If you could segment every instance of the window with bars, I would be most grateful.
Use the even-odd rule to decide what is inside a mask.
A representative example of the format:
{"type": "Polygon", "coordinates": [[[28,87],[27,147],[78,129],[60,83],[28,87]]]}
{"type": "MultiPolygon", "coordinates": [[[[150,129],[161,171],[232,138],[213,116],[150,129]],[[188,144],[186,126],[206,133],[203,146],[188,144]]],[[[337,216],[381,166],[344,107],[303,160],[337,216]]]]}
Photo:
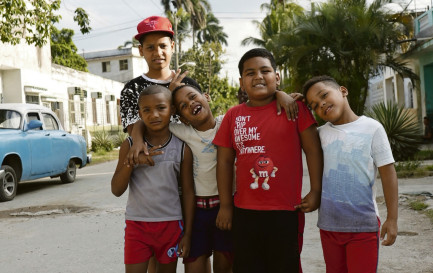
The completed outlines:
{"type": "Polygon", "coordinates": [[[111,68],[110,61],[105,61],[107,62],[102,62],[102,72],[111,72],[111,68]]]}
{"type": "Polygon", "coordinates": [[[119,60],[119,68],[121,71],[124,70],[128,70],[128,60],[126,59],[124,60],[119,60]]]}

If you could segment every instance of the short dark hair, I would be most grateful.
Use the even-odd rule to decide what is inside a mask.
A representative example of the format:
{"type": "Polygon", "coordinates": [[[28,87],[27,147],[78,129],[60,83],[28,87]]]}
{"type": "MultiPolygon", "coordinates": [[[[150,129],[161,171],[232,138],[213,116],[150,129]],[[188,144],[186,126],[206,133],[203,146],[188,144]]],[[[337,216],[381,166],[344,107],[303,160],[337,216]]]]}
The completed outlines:
{"type": "Polygon", "coordinates": [[[238,67],[240,75],[241,77],[244,67],[244,63],[248,60],[255,57],[260,57],[265,58],[269,60],[274,71],[276,71],[276,62],[272,53],[269,51],[263,48],[255,48],[246,52],[241,58],[239,62],[238,67]]]}
{"type": "Polygon", "coordinates": [[[203,94],[202,90],[198,87],[194,85],[190,84],[184,84],[186,85],[182,85],[178,86],[173,90],[171,96],[172,94],[172,96],[174,102],[174,97],[178,90],[179,90],[185,87],[190,87],[194,89],[201,94],[203,94]]]}
{"type": "Polygon", "coordinates": [[[147,35],[155,33],[160,33],[165,35],[165,36],[170,38],[170,41],[173,41],[173,35],[169,34],[171,33],[160,31],[156,32],[151,32],[144,34],[140,36],[139,40],[138,40],[141,46],[143,45],[143,41],[144,41],[147,35]]]}
{"type": "Polygon", "coordinates": [[[151,85],[146,88],[140,92],[140,94],[138,98],[138,103],[141,101],[142,97],[149,95],[157,94],[161,93],[165,95],[168,99],[170,104],[172,103],[172,99],[170,90],[167,88],[163,86],[155,84],[156,85],[151,85]]]}
{"type": "Polygon", "coordinates": [[[307,99],[307,95],[308,91],[311,87],[317,83],[321,82],[326,85],[331,86],[338,88],[340,87],[340,84],[333,78],[329,76],[325,75],[321,75],[319,76],[315,76],[313,77],[307,81],[305,83],[303,86],[303,95],[306,101],[307,99]]]}

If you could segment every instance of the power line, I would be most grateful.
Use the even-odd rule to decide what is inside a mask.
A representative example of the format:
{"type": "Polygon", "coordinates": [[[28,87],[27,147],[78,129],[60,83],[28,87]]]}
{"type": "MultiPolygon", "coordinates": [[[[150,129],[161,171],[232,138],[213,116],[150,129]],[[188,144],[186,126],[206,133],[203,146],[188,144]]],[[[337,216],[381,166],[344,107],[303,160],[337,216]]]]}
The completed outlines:
{"type": "Polygon", "coordinates": [[[137,18],[140,18],[141,20],[142,16],[133,8],[124,0],[121,1],[131,10],[139,17],[137,18]]]}

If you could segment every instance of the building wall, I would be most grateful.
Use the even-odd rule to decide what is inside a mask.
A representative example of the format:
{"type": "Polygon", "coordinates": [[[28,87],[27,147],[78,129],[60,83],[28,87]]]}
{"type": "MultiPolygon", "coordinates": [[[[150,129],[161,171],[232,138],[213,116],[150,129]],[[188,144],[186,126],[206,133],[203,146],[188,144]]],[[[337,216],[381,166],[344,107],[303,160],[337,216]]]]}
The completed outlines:
{"type": "Polygon", "coordinates": [[[65,130],[74,133],[83,134],[89,141],[87,132],[91,127],[98,128],[102,126],[119,126],[118,109],[117,102],[120,97],[120,91],[125,87],[123,83],[104,78],[93,74],[79,71],[51,63],[49,45],[39,48],[22,44],[15,46],[0,43],[0,103],[26,103],[26,99],[31,99],[35,103],[49,107],[58,115],[65,130]],[[92,99],[92,93],[99,94],[99,98],[92,99]],[[87,91],[76,95],[73,90],[87,91]]]}
{"type": "Polygon", "coordinates": [[[139,54],[138,48],[133,47],[131,48],[126,48],[113,50],[109,50],[85,53],[83,55],[88,63],[88,69],[90,73],[98,75],[102,77],[118,81],[125,83],[130,80],[140,75],[148,70],[146,62],[139,54]],[[120,70],[119,60],[128,60],[128,70],[120,70]],[[103,72],[103,62],[110,62],[110,72],[103,72]]]}

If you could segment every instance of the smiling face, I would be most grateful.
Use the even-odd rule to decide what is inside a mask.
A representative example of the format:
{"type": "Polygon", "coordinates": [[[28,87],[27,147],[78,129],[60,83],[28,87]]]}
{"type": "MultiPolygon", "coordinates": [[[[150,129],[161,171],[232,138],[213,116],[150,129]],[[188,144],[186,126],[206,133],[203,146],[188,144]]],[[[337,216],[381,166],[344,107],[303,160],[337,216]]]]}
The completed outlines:
{"type": "Polygon", "coordinates": [[[343,86],[337,87],[333,85],[322,82],[318,82],[309,88],[306,94],[306,98],[309,105],[322,120],[328,121],[336,125],[343,124],[352,121],[353,118],[351,109],[347,100],[348,90],[343,86]]]}
{"type": "Polygon", "coordinates": [[[186,86],[177,90],[173,98],[173,102],[178,114],[195,128],[199,130],[202,125],[206,123],[213,122],[213,116],[209,106],[210,97],[206,94],[202,94],[192,87],[186,86]]]}
{"type": "Polygon", "coordinates": [[[149,72],[155,71],[159,71],[163,69],[169,69],[170,62],[174,51],[174,42],[165,33],[159,32],[152,33],[146,34],[142,43],[139,47],[140,55],[144,57],[147,63],[149,68],[149,72]]]}
{"type": "Polygon", "coordinates": [[[278,86],[280,82],[279,74],[275,72],[273,68],[269,59],[262,57],[254,57],[245,61],[243,65],[242,77],[240,79],[240,87],[245,90],[248,96],[249,102],[246,104],[249,106],[261,106],[265,105],[269,103],[274,99],[274,95],[278,86]]]}
{"type": "Polygon", "coordinates": [[[139,113],[140,117],[143,121],[147,129],[152,132],[157,132],[163,130],[168,130],[168,127],[173,110],[170,99],[166,94],[162,93],[153,94],[142,96],[139,102],[139,113]]]}

